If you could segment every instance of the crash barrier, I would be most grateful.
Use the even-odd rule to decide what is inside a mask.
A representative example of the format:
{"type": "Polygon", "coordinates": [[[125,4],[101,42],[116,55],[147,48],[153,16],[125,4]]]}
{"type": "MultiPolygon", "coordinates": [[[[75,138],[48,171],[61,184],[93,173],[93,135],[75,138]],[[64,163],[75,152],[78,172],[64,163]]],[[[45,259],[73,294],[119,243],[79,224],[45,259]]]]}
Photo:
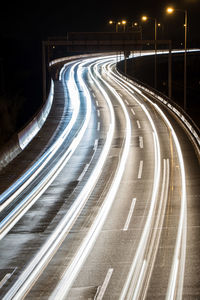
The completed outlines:
{"type": "Polygon", "coordinates": [[[121,76],[127,81],[137,87],[141,90],[148,95],[152,96],[154,99],[163,104],[174,114],[178,117],[178,119],[184,126],[190,134],[190,136],[192,140],[195,145],[199,155],[200,151],[200,131],[198,127],[188,114],[177,104],[175,102],[165,95],[144,83],[134,78],[133,77],[122,72],[117,65],[117,70],[120,76],[121,76]]]}
{"type": "Polygon", "coordinates": [[[51,85],[48,97],[45,103],[40,110],[26,126],[18,133],[14,134],[12,138],[5,145],[1,150],[0,153],[0,170],[4,167],[11,161],[26,147],[39,131],[43,125],[50,111],[52,105],[54,93],[54,84],[52,79],[51,81],[51,85]]]}
{"type": "MultiPolygon", "coordinates": [[[[51,81],[51,85],[49,94],[47,99],[45,103],[41,109],[25,127],[18,133],[14,134],[8,142],[1,148],[0,153],[0,170],[6,166],[10,162],[27,146],[36,135],[39,131],[43,125],[50,111],[52,105],[54,93],[54,84],[52,79],[51,81]]],[[[58,70],[59,76],[60,81],[62,77],[63,67],[63,63],[75,60],[80,58],[88,57],[88,54],[83,55],[79,55],[64,57],[53,60],[49,63],[49,68],[56,64],[58,65],[60,63],[61,70],[58,70]]],[[[99,56],[99,54],[90,54],[91,57],[95,56],[99,56]]]]}

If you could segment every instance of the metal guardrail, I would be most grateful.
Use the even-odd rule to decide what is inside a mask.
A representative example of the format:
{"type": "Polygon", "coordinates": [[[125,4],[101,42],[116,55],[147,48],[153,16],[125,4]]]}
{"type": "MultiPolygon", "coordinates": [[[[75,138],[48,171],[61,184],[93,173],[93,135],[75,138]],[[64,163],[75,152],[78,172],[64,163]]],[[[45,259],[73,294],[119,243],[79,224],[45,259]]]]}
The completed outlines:
{"type": "Polygon", "coordinates": [[[200,151],[200,130],[193,120],[191,118],[181,107],[168,97],[162,93],[158,91],[146,84],[129,75],[126,74],[120,70],[118,66],[117,65],[117,70],[120,75],[125,79],[136,86],[137,87],[141,89],[149,95],[153,96],[154,98],[155,99],[163,104],[174,114],[175,114],[187,130],[189,131],[193,138],[193,142],[194,142],[198,150],[199,153],[200,151]]]}

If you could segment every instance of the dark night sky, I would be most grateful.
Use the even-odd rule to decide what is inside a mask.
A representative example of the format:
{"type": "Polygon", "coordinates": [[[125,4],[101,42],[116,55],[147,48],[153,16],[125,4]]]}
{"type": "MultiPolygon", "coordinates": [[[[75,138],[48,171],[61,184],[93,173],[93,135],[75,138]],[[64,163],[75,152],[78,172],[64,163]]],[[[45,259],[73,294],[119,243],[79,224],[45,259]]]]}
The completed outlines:
{"type": "Polygon", "coordinates": [[[8,37],[16,37],[20,39],[44,39],[48,36],[57,35],[63,35],[68,31],[102,31],[109,30],[106,24],[110,18],[117,19],[125,18],[131,21],[138,20],[143,13],[150,15],[148,16],[156,17],[160,22],[164,22],[167,28],[171,22],[175,26],[179,27],[178,20],[183,21],[183,14],[179,13],[175,16],[167,20],[164,11],[165,7],[169,4],[174,4],[174,6],[178,8],[187,9],[189,14],[191,29],[195,36],[198,30],[194,30],[198,25],[200,10],[200,0],[177,0],[173,2],[148,0],[130,1],[107,1],[103,0],[99,1],[58,1],[46,1],[44,0],[39,2],[35,1],[5,1],[4,4],[1,8],[0,14],[1,36],[8,37]]]}
{"type": "MultiPolygon", "coordinates": [[[[178,40],[179,45],[184,39],[184,14],[180,12],[173,16],[166,16],[165,9],[169,4],[175,7],[188,10],[189,20],[189,40],[196,46],[200,47],[200,37],[199,33],[200,23],[200,0],[177,0],[170,3],[166,0],[159,1],[153,0],[127,0],[119,1],[115,0],[85,1],[66,0],[48,1],[44,0],[38,1],[19,1],[7,1],[2,2],[0,13],[0,36],[1,40],[0,55],[0,95],[8,95],[13,99],[17,94],[26,99],[24,107],[20,117],[20,124],[26,122],[27,112],[31,115],[42,104],[42,53],[41,49],[42,41],[51,36],[62,36],[71,31],[112,31],[107,22],[111,19],[118,21],[125,19],[130,22],[140,21],[142,15],[146,14],[156,19],[163,24],[162,31],[158,31],[158,39],[172,39],[172,41],[178,40]]],[[[154,35],[154,24],[151,19],[147,24],[143,24],[143,39],[153,39],[154,35]]]]}
{"type": "MultiPolygon", "coordinates": [[[[23,77],[30,81],[33,72],[34,78],[41,82],[41,42],[51,36],[62,36],[71,31],[111,31],[111,27],[107,24],[110,19],[118,20],[125,19],[131,22],[140,20],[142,14],[146,14],[156,19],[164,25],[164,30],[158,33],[158,38],[170,39],[183,41],[184,37],[183,22],[184,24],[184,14],[180,12],[173,16],[166,16],[165,9],[167,5],[172,4],[177,8],[187,9],[189,17],[189,38],[200,47],[199,26],[200,22],[199,18],[200,14],[200,0],[178,0],[170,3],[166,0],[160,1],[150,0],[126,1],[107,0],[95,1],[77,1],[73,0],[69,1],[44,1],[4,1],[0,11],[0,34],[1,40],[0,57],[5,73],[9,71],[18,80],[23,77]],[[14,70],[10,69],[14,65],[14,70]]],[[[154,35],[154,23],[150,20],[148,24],[143,24],[143,39],[153,39],[154,35]]],[[[6,75],[4,80],[10,88],[8,78],[6,75]]],[[[22,88],[25,86],[22,79],[22,88]]]]}

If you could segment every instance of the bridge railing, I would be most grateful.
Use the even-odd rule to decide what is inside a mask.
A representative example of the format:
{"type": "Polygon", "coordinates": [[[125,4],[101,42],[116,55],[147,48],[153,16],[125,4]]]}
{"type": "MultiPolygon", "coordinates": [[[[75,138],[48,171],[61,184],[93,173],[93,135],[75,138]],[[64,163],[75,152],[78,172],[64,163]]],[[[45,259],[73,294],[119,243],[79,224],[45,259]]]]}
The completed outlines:
{"type": "Polygon", "coordinates": [[[195,145],[198,152],[199,154],[200,152],[200,130],[193,120],[192,119],[180,106],[167,96],[144,83],[131,76],[126,74],[117,67],[117,70],[120,75],[129,82],[133,84],[137,87],[141,89],[149,96],[149,95],[153,97],[156,101],[158,101],[167,107],[172,113],[176,115],[178,119],[190,133],[190,137],[192,137],[193,142],[195,145]]]}

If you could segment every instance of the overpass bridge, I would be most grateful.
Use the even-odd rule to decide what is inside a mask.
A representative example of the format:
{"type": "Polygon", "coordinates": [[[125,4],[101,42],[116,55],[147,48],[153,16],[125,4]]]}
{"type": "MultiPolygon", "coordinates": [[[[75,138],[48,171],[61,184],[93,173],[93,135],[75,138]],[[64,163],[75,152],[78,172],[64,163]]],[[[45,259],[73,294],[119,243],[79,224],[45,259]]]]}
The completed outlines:
{"type": "MultiPolygon", "coordinates": [[[[113,52],[124,53],[125,62],[131,51],[135,51],[147,49],[169,49],[169,74],[171,74],[171,40],[142,40],[141,36],[141,32],[137,31],[131,32],[68,32],[66,36],[60,37],[50,37],[42,43],[42,52],[43,74],[43,96],[46,100],[46,84],[47,72],[49,67],[49,63],[51,60],[59,57],[65,55],[65,56],[70,55],[77,53],[81,54],[86,53],[113,52]]],[[[169,84],[171,87],[171,80],[169,77],[169,84]]]]}

